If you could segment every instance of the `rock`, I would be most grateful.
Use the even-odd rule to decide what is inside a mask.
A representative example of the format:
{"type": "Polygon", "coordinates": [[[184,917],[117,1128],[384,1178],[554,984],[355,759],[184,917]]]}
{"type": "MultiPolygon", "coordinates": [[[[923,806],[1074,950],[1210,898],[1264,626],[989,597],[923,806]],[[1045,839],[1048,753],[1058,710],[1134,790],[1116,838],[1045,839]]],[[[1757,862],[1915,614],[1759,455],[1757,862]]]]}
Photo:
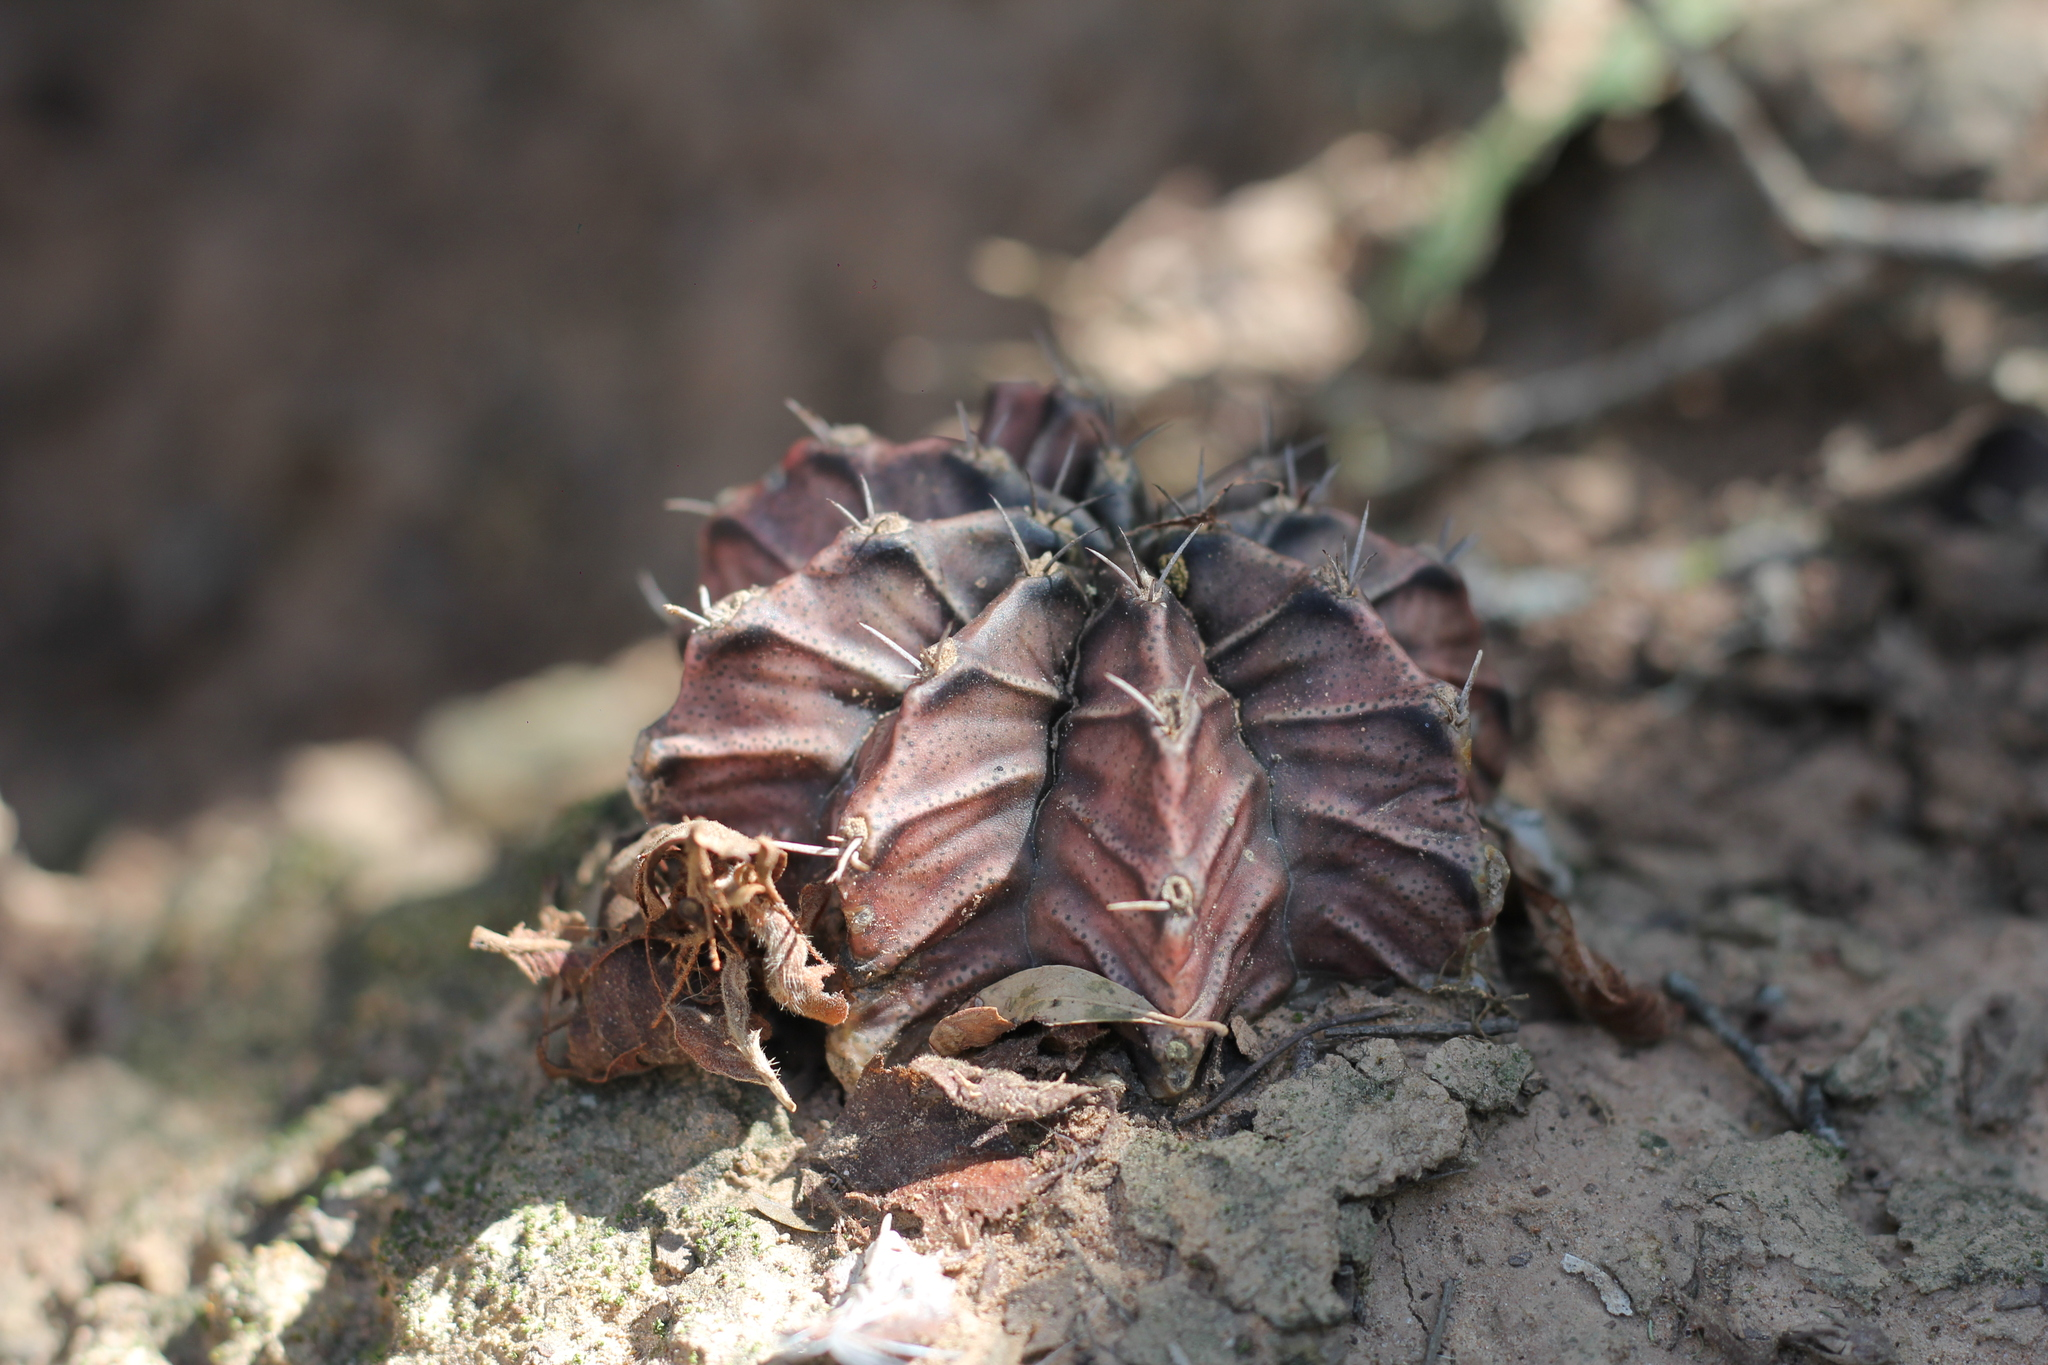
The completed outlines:
{"type": "Polygon", "coordinates": [[[332,1324],[333,1335],[315,1340],[322,1359],[366,1353],[398,1363],[458,1359],[583,1360],[589,1365],[653,1358],[694,1359],[705,1365],[761,1360],[782,1338],[824,1312],[821,1285],[830,1244],[781,1229],[748,1206],[748,1188],[789,1165],[801,1147],[767,1091],[676,1066],[596,1087],[543,1079],[531,1057],[537,1012],[530,1001],[515,1003],[475,1033],[460,1058],[386,1114],[396,1138],[379,1144],[375,1162],[331,1183],[326,1192],[357,1191],[358,1236],[333,1267],[338,1282],[346,1269],[362,1292],[347,1306],[335,1281],[305,1320],[332,1324]]]}
{"type": "Polygon", "coordinates": [[[422,1098],[406,1118],[423,1159],[397,1171],[398,1187],[412,1196],[379,1239],[376,1268],[391,1294],[390,1360],[421,1363],[451,1358],[633,1360],[658,1351],[693,1352],[710,1365],[761,1359],[786,1335],[823,1316],[820,1266],[811,1247],[755,1213],[727,1175],[741,1165],[757,1172],[788,1164],[799,1148],[768,1092],[678,1067],[595,1088],[537,1082],[523,1049],[468,1069],[467,1080],[422,1098]]]}
{"type": "Polygon", "coordinates": [[[1520,1045],[1495,1043],[1474,1038],[1454,1038],[1429,1051],[1424,1061],[1424,1072],[1475,1113],[1489,1113],[1523,1105],[1527,1086],[1535,1073],[1533,1057],[1520,1045]]]}
{"type": "Polygon", "coordinates": [[[1845,1176],[1835,1155],[1803,1133],[1787,1133],[1765,1141],[1721,1148],[1708,1157],[1691,1185],[1709,1201],[1700,1221],[1702,1274],[1729,1272],[1738,1264],[1759,1268],[1770,1258],[1784,1258],[1829,1292],[1869,1307],[1889,1276],[1834,1197],[1845,1176]]]}
{"type": "Polygon", "coordinates": [[[283,1337],[328,1280],[328,1266],[293,1242],[281,1241],[258,1246],[253,1252],[215,1266],[208,1276],[207,1314],[221,1338],[208,1355],[212,1365],[247,1365],[276,1358],[290,1358],[283,1337]]]}
{"type": "Polygon", "coordinates": [[[1874,1324],[1845,1319],[1795,1328],[1779,1335],[1778,1345],[1796,1351],[1801,1358],[1841,1365],[1890,1365],[1897,1360],[1896,1348],[1886,1334],[1874,1324]]]}
{"type": "Polygon", "coordinates": [[[1871,1104],[1882,1098],[1890,1084],[1893,1047],[1891,1033],[1880,1023],[1871,1027],[1853,1049],[1834,1062],[1823,1075],[1822,1086],[1829,1099],[1844,1104],[1871,1104]]]}
{"type": "Polygon", "coordinates": [[[182,1319],[166,1312],[166,1301],[140,1285],[118,1282],[100,1286],[76,1307],[77,1328],[66,1353],[67,1365],[164,1365],[163,1347],[182,1319]]]}
{"type": "Polygon", "coordinates": [[[497,850],[486,836],[451,822],[427,779],[401,752],[389,745],[371,740],[304,747],[283,765],[278,812],[287,830],[316,844],[346,867],[345,897],[353,910],[365,914],[408,900],[449,893],[474,883],[491,865],[497,850]]]}
{"type": "Polygon", "coordinates": [[[2017,1124],[2026,1118],[2031,1091],[2048,1063],[2048,1003],[2038,996],[2007,992],[1993,996],[1968,1027],[1964,1040],[1962,1076],[1964,1107],[1972,1123],[1979,1128],[2003,1128],[2017,1124]]]}
{"type": "Polygon", "coordinates": [[[653,1272],[657,1280],[667,1283],[679,1281],[696,1267],[696,1260],[689,1238],[678,1232],[665,1230],[655,1234],[653,1242],[653,1272]]]}
{"type": "Polygon", "coordinates": [[[354,1238],[356,1227],[356,1219],[350,1214],[331,1214],[317,1204],[310,1204],[294,1210],[286,1225],[285,1234],[291,1240],[309,1244],[321,1255],[330,1259],[339,1254],[354,1238]]]}
{"type": "Polygon", "coordinates": [[[1468,1133],[1465,1111],[1440,1084],[1410,1071],[1393,1041],[1376,1038],[1355,1049],[1359,1061],[1328,1055],[1307,1072],[1275,1084],[1263,1095],[1253,1131],[1207,1141],[1191,1141],[1148,1130],[1133,1137],[1121,1160],[1132,1224],[1142,1236],[1173,1245],[1190,1263],[1214,1274],[1218,1294],[1234,1309],[1255,1313],[1283,1331],[1332,1326],[1347,1317],[1350,1307],[1330,1287],[1341,1256],[1371,1245],[1353,1214],[1341,1216],[1339,1200],[1377,1195],[1443,1164],[1460,1152],[1468,1133]]]}
{"type": "Polygon", "coordinates": [[[501,833],[527,835],[568,804],[612,791],[621,781],[621,755],[630,752],[637,731],[673,701],[679,669],[674,643],[663,636],[630,647],[600,666],[564,663],[485,693],[444,702],[427,715],[420,728],[420,757],[429,774],[461,814],[501,833]]]}
{"type": "Polygon", "coordinates": [[[170,1295],[181,1293],[188,1287],[191,1264],[191,1247],[187,1242],[161,1229],[148,1229],[136,1234],[121,1247],[116,1262],[116,1269],[123,1279],[132,1280],[153,1294],[170,1295]]]}
{"type": "Polygon", "coordinates": [[[1610,1315],[1619,1317],[1634,1316],[1631,1297],[1616,1278],[1600,1265],[1573,1254],[1568,1253],[1561,1258],[1560,1267],[1565,1273],[1578,1276],[1588,1281],[1598,1293],[1604,1310],[1610,1315]]]}
{"type": "Polygon", "coordinates": [[[1994,1278],[2024,1280],[2048,1269],[2048,1202],[2006,1183],[1968,1182],[1943,1175],[1899,1181],[1887,1195],[1887,1210],[1899,1224],[1898,1239],[1914,1253],[1903,1272],[1907,1280],[1924,1293],[1994,1278]]]}
{"type": "Polygon", "coordinates": [[[1136,1320],[1115,1343],[1116,1357],[1135,1365],[1243,1365],[1250,1360],[1320,1360],[1323,1333],[1281,1331],[1257,1314],[1237,1311],[1195,1287],[1185,1269],[1141,1287],[1136,1296],[1136,1320]]]}
{"type": "Polygon", "coordinates": [[[1338,1213],[1338,1247],[1341,1260],[1357,1267],[1369,1267],[1379,1233],[1379,1227],[1368,1201],[1359,1199],[1340,1202],[1338,1213]]]}

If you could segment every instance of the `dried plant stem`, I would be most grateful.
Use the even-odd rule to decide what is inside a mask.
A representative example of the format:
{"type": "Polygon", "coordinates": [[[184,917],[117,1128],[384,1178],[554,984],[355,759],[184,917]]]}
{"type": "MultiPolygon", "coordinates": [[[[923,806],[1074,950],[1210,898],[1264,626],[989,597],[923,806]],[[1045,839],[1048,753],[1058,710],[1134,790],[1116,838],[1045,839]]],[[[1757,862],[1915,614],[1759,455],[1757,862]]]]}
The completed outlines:
{"type": "Polygon", "coordinates": [[[1684,79],[1687,98],[1695,112],[1729,139],[1788,230],[1814,246],[1863,248],[1901,256],[1943,260],[1983,269],[2048,259],[2048,206],[1888,199],[1827,189],[1814,182],[1803,164],[1772,127],[1755,97],[1723,59],[1678,39],[1649,0],[1636,0],[1637,6],[1669,50],[1684,79]]]}
{"type": "Polygon", "coordinates": [[[1666,992],[1681,1003],[1692,1016],[1732,1050],[1745,1066],[1765,1084],[1783,1112],[1798,1126],[1840,1151],[1848,1147],[1832,1124],[1817,1077],[1808,1077],[1800,1087],[1776,1071],[1758,1048],[1719,1008],[1710,1002],[1692,979],[1676,971],[1667,973],[1663,983],[1666,992]]]}
{"type": "Polygon", "coordinates": [[[1320,1032],[1343,1037],[1427,1037],[1492,1036],[1518,1030],[1519,1022],[1509,1017],[1489,1019],[1476,1025],[1459,1020],[1420,1021],[1385,1024],[1372,1022],[1398,1010],[1399,1006],[1385,1006],[1301,1027],[1288,1035],[1231,1080],[1207,1103],[1188,1115],[1173,1120],[1177,1128],[1209,1116],[1237,1094],[1272,1063],[1289,1054],[1297,1044],[1320,1032]]]}
{"type": "Polygon", "coordinates": [[[1428,1340],[1423,1365],[1437,1365],[1452,1303],[1458,1282],[1455,1277],[1443,1281],[1440,1289],[1438,1310],[1428,1340]]]}
{"type": "Polygon", "coordinates": [[[1432,386],[1373,381],[1367,389],[1385,413],[1420,438],[1449,443],[1511,444],[1535,434],[1579,423],[1659,392],[1678,379],[1733,360],[1775,333],[1808,321],[1863,292],[1878,277],[1877,263],[1867,254],[1844,251],[1790,266],[1647,338],[1594,357],[1521,378],[1497,379],[1476,375],[1432,386]]]}
{"type": "Polygon", "coordinates": [[[1499,1016],[1481,1021],[1476,1024],[1464,1021],[1427,1021],[1337,1028],[1329,1031],[1332,1037],[1441,1038],[1472,1036],[1491,1037],[1519,1031],[1519,1021],[1511,1016],[1499,1016]]]}

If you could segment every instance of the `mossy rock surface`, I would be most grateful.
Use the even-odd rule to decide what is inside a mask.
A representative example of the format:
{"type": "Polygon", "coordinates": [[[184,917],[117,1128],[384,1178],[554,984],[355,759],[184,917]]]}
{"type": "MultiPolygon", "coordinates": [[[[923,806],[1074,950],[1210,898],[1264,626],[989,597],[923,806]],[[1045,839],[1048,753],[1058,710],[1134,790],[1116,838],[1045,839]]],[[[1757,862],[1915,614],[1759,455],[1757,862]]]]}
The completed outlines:
{"type": "Polygon", "coordinates": [[[500,1063],[470,1062],[439,1092],[423,1096],[414,1143],[426,1155],[404,1175],[411,1199],[394,1214],[377,1250],[377,1268],[391,1306],[392,1360],[636,1360],[658,1350],[684,1349],[703,1362],[754,1360],[822,1309],[814,1251],[742,1205],[742,1190],[725,1178],[739,1163],[785,1160],[795,1148],[786,1120],[763,1090],[679,1070],[595,1087],[522,1083],[509,1057],[500,1063]]]}

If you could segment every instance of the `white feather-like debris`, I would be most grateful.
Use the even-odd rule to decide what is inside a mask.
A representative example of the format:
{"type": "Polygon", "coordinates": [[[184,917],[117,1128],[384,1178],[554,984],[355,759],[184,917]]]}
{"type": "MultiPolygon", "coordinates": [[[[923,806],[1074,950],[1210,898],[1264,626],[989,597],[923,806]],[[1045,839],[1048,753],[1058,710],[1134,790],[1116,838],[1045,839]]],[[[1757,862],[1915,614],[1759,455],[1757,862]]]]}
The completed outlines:
{"type": "Polygon", "coordinates": [[[1604,1308],[1610,1315],[1620,1317],[1633,1316],[1632,1302],[1628,1294],[1613,1276],[1603,1267],[1567,1252],[1561,1259],[1560,1266],[1566,1273],[1581,1276],[1594,1286],[1600,1296],[1604,1308]]]}
{"type": "Polygon", "coordinates": [[[769,1363],[830,1360],[840,1365],[899,1365],[905,1361],[951,1357],[959,1353],[929,1344],[960,1315],[955,1303],[955,1287],[936,1259],[916,1252],[885,1220],[876,1238],[868,1247],[841,1260],[827,1273],[827,1287],[836,1302],[821,1322],[787,1337],[769,1363]]]}

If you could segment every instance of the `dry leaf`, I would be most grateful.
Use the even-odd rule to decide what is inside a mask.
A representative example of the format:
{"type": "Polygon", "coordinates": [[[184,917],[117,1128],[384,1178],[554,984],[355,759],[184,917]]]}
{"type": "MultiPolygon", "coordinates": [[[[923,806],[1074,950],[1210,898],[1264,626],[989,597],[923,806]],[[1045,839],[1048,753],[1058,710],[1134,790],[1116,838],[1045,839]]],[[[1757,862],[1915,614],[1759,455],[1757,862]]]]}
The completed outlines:
{"type": "Polygon", "coordinates": [[[473,927],[469,942],[470,949],[495,953],[505,956],[532,982],[538,984],[558,975],[568,954],[576,945],[568,939],[528,929],[522,921],[509,934],[501,934],[480,926],[473,927]]]}
{"type": "Polygon", "coordinates": [[[1583,944],[1578,936],[1568,904],[1524,878],[1516,878],[1537,940],[1550,960],[1553,974],[1582,1015],[1626,1043],[1645,1044],[1662,1040],[1676,1027],[1680,1008],[1661,992],[1631,983],[1620,969],[1583,944]]]}
{"type": "Polygon", "coordinates": [[[1107,1023],[1129,1022],[1201,1029],[1217,1033],[1226,1032],[1225,1025],[1213,1021],[1185,1019],[1161,1013],[1141,996],[1099,974],[1075,967],[1054,965],[1024,970],[983,989],[975,999],[1013,1024],[1033,1022],[1044,1024],[1107,1023]]]}
{"type": "Polygon", "coordinates": [[[909,1068],[933,1080],[947,1099],[965,1111],[990,1120],[1005,1122],[1042,1119],[1095,1091],[1093,1087],[1062,1082],[1035,1081],[1001,1068],[982,1068],[951,1058],[921,1057],[911,1062],[909,1068]]]}
{"type": "Polygon", "coordinates": [[[987,1006],[971,1006],[945,1016],[935,1025],[928,1039],[930,1048],[942,1057],[951,1057],[987,1045],[1017,1026],[1015,1022],[1004,1017],[999,1010],[987,1006]]]}

